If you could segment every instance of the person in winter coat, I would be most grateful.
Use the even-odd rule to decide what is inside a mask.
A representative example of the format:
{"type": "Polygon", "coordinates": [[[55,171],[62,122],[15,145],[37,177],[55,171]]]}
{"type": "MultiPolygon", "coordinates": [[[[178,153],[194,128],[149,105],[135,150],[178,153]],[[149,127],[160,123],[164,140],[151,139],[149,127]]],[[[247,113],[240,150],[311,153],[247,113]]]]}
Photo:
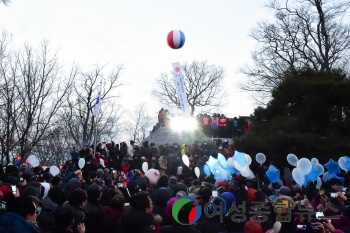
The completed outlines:
{"type": "Polygon", "coordinates": [[[106,233],[113,233],[117,232],[119,220],[125,209],[124,205],[125,203],[125,199],[123,196],[119,196],[117,195],[111,199],[108,205],[103,207],[103,209],[106,215],[108,220],[107,225],[107,229],[106,233]]]}
{"type": "Polygon", "coordinates": [[[100,206],[100,201],[102,197],[102,192],[101,188],[97,185],[93,184],[88,187],[87,192],[87,199],[88,201],[86,205],[85,210],[87,212],[85,221],[86,233],[104,233],[106,232],[107,224],[107,219],[104,211],[103,210],[101,204],[100,206]]]}
{"type": "Polygon", "coordinates": [[[161,175],[162,175],[166,174],[167,168],[167,160],[164,156],[160,156],[158,161],[159,165],[160,176],[161,175]]]}
{"type": "Polygon", "coordinates": [[[121,232],[126,233],[155,233],[155,229],[153,215],[153,206],[152,202],[150,198],[146,192],[140,192],[133,195],[130,199],[130,207],[126,209],[121,218],[120,224],[121,232]]]}
{"type": "Polygon", "coordinates": [[[87,196],[85,192],[81,189],[77,189],[75,190],[69,194],[68,201],[63,204],[63,206],[72,210],[74,214],[74,224],[72,228],[73,232],[75,233],[79,233],[78,225],[82,223],[84,223],[86,217],[86,213],[84,209],[87,203],[87,196]]]}
{"type": "MultiPolygon", "coordinates": [[[[52,229],[51,229],[50,233],[73,233],[72,228],[74,224],[74,213],[70,208],[64,207],[59,207],[54,213],[54,218],[55,222],[52,229]]],[[[85,233],[85,227],[84,223],[82,223],[78,225],[77,230],[78,228],[78,233],[85,233]]]]}
{"type": "Polygon", "coordinates": [[[9,212],[0,216],[0,233],[39,233],[39,230],[30,222],[35,222],[37,217],[37,213],[36,206],[31,197],[27,196],[29,197],[20,198],[16,206],[15,207],[13,212],[9,212]]]}

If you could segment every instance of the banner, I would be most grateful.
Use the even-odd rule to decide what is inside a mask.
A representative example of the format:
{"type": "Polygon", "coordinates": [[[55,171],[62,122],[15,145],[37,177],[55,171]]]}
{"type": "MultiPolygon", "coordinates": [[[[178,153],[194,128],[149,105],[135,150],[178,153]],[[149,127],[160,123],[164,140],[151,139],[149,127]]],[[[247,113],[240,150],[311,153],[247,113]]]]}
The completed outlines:
{"type": "Polygon", "coordinates": [[[182,110],[186,115],[190,115],[190,110],[188,102],[187,97],[184,80],[182,75],[181,68],[179,63],[172,63],[173,67],[174,79],[177,91],[180,104],[182,110]]]}

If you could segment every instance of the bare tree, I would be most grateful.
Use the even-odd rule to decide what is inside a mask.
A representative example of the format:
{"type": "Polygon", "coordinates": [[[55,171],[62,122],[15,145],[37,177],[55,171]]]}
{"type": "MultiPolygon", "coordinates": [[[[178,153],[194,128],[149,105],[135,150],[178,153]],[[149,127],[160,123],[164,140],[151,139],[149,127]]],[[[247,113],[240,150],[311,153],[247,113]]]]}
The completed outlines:
{"type": "Polygon", "coordinates": [[[143,141],[144,138],[148,135],[150,131],[152,126],[156,124],[155,120],[152,120],[153,118],[149,116],[146,103],[142,103],[134,108],[132,112],[129,112],[129,118],[128,116],[129,121],[126,122],[125,127],[126,134],[128,134],[130,138],[131,139],[139,144],[143,141]]]}
{"type": "Polygon", "coordinates": [[[38,159],[42,165],[47,165],[51,166],[54,165],[58,166],[64,164],[70,157],[70,153],[72,149],[73,142],[70,136],[66,134],[64,130],[60,125],[54,128],[47,131],[48,137],[47,135],[46,140],[42,141],[40,145],[38,145],[34,148],[32,152],[38,159]]]}
{"type": "Polygon", "coordinates": [[[94,143],[95,135],[95,128],[97,131],[97,139],[103,135],[116,136],[118,135],[118,120],[120,117],[120,106],[114,103],[116,96],[112,95],[119,86],[123,85],[120,79],[120,73],[123,68],[123,65],[118,65],[107,75],[103,74],[104,65],[103,67],[97,66],[90,72],[79,72],[79,73],[75,80],[72,94],[64,107],[60,113],[60,118],[62,119],[63,125],[68,134],[71,136],[77,146],[90,145],[94,143]],[[102,103],[99,111],[98,118],[92,114],[95,106],[101,79],[102,81],[102,103]]]}
{"type": "Polygon", "coordinates": [[[74,67],[68,76],[63,75],[57,60],[57,54],[50,51],[47,42],[43,42],[37,51],[28,45],[22,50],[8,52],[0,61],[0,97],[1,101],[0,108],[0,115],[2,123],[0,131],[0,137],[2,160],[5,158],[7,163],[11,161],[11,157],[17,156],[12,153],[20,153],[24,161],[32,149],[43,141],[47,139],[46,132],[57,124],[55,117],[56,113],[66,100],[70,90],[73,78],[75,77],[74,67]]]}
{"type": "MultiPolygon", "coordinates": [[[[187,97],[189,105],[191,109],[191,115],[194,115],[196,109],[209,112],[213,109],[217,109],[225,104],[224,98],[226,94],[223,87],[224,71],[222,67],[214,65],[208,65],[207,62],[200,62],[194,61],[190,64],[186,62],[182,65],[182,69],[184,78],[187,97]]],[[[177,93],[175,84],[172,75],[164,73],[157,79],[157,87],[153,90],[152,94],[158,98],[162,104],[173,107],[180,108],[180,104],[177,93]]]]}
{"type": "Polygon", "coordinates": [[[11,1],[9,0],[0,0],[0,2],[7,6],[11,1]]]}
{"type": "Polygon", "coordinates": [[[252,30],[251,36],[258,44],[257,49],[252,52],[252,58],[255,65],[246,67],[240,70],[247,75],[247,79],[240,84],[241,89],[249,92],[261,105],[270,100],[272,90],[278,86],[283,80],[286,74],[302,68],[311,68],[317,71],[324,71],[329,72],[333,69],[342,69],[349,72],[350,38],[350,29],[349,24],[344,22],[344,18],[349,16],[348,11],[350,4],[349,0],[341,0],[337,1],[329,0],[270,0],[267,6],[275,12],[275,21],[271,23],[267,21],[258,23],[257,27],[252,30]]]}

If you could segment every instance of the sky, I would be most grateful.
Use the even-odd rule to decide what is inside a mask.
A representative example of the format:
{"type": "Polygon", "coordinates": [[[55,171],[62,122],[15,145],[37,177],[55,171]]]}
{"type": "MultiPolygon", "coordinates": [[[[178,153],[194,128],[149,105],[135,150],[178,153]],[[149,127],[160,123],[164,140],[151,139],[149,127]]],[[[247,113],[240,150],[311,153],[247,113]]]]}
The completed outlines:
{"type": "Polygon", "coordinates": [[[220,111],[229,117],[251,115],[256,107],[248,94],[241,91],[236,85],[246,77],[239,72],[239,68],[251,63],[251,53],[257,45],[255,41],[248,36],[259,21],[265,20],[273,15],[264,6],[264,0],[179,0],[175,1],[161,0],[22,0],[12,0],[8,6],[0,5],[0,30],[4,29],[13,35],[12,45],[20,47],[27,43],[34,47],[44,40],[48,40],[52,49],[57,50],[60,63],[69,70],[73,62],[89,72],[96,64],[103,65],[125,64],[121,79],[126,85],[116,90],[120,97],[120,102],[126,110],[131,110],[140,104],[146,102],[150,114],[156,115],[162,106],[156,98],[151,95],[157,79],[162,72],[171,73],[173,62],[182,62],[202,61],[223,67],[225,71],[224,87],[228,94],[227,105],[220,111]],[[171,30],[180,30],[184,32],[186,39],[185,45],[181,49],[175,50],[169,48],[166,41],[167,35],[171,30]]]}

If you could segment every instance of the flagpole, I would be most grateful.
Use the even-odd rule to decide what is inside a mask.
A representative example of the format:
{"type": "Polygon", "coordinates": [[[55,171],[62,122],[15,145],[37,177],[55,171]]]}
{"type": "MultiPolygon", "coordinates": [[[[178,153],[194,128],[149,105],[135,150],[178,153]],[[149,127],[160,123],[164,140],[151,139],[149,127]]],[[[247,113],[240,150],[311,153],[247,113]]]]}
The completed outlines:
{"type": "MultiPolygon", "coordinates": [[[[94,158],[96,154],[96,150],[97,136],[97,127],[99,115],[100,110],[99,112],[99,109],[100,107],[99,105],[95,116],[93,117],[96,117],[95,124],[95,128],[94,143],[94,158]]],[[[101,96],[102,82],[102,78],[100,84],[100,89],[98,94],[98,98],[100,98],[99,100],[100,102],[98,103],[100,106],[101,101],[101,96]]]]}

